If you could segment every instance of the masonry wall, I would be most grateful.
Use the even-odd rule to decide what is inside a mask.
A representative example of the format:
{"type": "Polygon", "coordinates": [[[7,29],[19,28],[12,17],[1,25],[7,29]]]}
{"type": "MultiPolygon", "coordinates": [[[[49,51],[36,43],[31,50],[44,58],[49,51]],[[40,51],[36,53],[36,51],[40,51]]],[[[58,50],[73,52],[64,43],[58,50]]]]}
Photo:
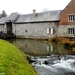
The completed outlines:
{"type": "Polygon", "coordinates": [[[71,1],[62,12],[61,15],[60,24],[58,25],[75,25],[75,21],[73,22],[69,22],[68,19],[68,15],[75,15],[75,0],[71,0],[71,1]]]}
{"type": "Polygon", "coordinates": [[[0,29],[3,33],[4,31],[4,25],[0,25],[0,29]]]}
{"type": "Polygon", "coordinates": [[[35,23],[21,24],[15,24],[14,27],[14,34],[15,34],[17,38],[45,38],[43,39],[47,38],[51,38],[57,35],[56,34],[56,33],[58,29],[58,25],[55,25],[59,23],[52,22],[48,23],[35,23]],[[47,29],[49,28],[53,28],[53,34],[49,33],[47,33],[47,29]]]}
{"type": "Polygon", "coordinates": [[[44,38],[42,39],[57,37],[55,36],[62,37],[75,37],[75,35],[73,34],[69,34],[68,31],[69,28],[74,28],[75,31],[75,25],[57,25],[59,24],[55,22],[51,22],[49,23],[35,23],[21,24],[13,24],[13,32],[16,36],[18,38],[44,38]],[[53,28],[54,32],[53,30],[53,34],[49,33],[47,33],[47,29],[49,28],[53,28]]]}
{"type": "Polygon", "coordinates": [[[57,36],[62,37],[75,37],[75,35],[73,34],[68,34],[68,28],[74,28],[75,30],[75,25],[64,25],[66,26],[62,25],[59,25],[58,31],[57,32],[57,36]]]}

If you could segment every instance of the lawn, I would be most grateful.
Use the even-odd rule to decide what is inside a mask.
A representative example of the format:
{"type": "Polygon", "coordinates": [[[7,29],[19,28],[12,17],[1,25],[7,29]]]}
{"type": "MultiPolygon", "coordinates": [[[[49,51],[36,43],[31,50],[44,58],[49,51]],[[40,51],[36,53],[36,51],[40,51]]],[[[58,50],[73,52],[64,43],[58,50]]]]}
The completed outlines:
{"type": "Polygon", "coordinates": [[[35,71],[31,65],[32,64],[29,64],[26,58],[26,55],[21,52],[16,46],[14,46],[8,42],[4,40],[1,40],[0,38],[0,75],[38,75],[35,71]]]}

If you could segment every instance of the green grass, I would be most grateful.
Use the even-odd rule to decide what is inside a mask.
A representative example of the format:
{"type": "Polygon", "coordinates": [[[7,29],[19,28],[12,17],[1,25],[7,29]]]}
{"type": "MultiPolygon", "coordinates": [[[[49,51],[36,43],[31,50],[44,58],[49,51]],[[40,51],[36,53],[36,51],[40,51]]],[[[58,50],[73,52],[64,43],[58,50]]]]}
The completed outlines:
{"type": "Polygon", "coordinates": [[[38,75],[35,71],[31,65],[32,64],[29,64],[26,58],[26,55],[22,53],[19,49],[8,42],[0,39],[0,75],[38,75]]]}

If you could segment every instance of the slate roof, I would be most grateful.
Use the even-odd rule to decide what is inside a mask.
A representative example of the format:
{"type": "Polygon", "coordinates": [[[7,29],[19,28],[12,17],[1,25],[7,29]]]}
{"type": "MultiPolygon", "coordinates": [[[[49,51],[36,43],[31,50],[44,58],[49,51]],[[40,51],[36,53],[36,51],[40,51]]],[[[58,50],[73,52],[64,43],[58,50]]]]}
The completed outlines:
{"type": "Polygon", "coordinates": [[[7,18],[6,22],[11,22],[9,21],[14,22],[18,19],[19,15],[18,13],[13,13],[7,18]]]}
{"type": "Polygon", "coordinates": [[[15,23],[21,23],[25,22],[23,23],[28,22],[41,22],[45,21],[43,22],[50,21],[59,21],[60,20],[60,16],[61,10],[58,10],[54,11],[48,11],[40,13],[36,13],[35,17],[33,14],[20,15],[19,16],[19,17],[16,21],[15,23]]]}
{"type": "Polygon", "coordinates": [[[6,21],[8,17],[4,17],[0,19],[0,24],[4,24],[6,21]]]}
{"type": "Polygon", "coordinates": [[[35,22],[41,22],[54,21],[59,21],[60,20],[60,16],[61,10],[57,10],[53,11],[49,11],[38,13],[36,13],[35,17],[32,12],[32,14],[19,15],[18,13],[12,13],[9,17],[5,17],[0,19],[0,24],[4,24],[6,22],[10,22],[10,21],[14,23],[22,23],[35,22]]]}
{"type": "Polygon", "coordinates": [[[14,22],[17,20],[17,19],[19,15],[18,13],[12,13],[10,16],[1,18],[0,20],[0,24],[5,24],[5,22],[11,22],[9,21],[14,22]]]}

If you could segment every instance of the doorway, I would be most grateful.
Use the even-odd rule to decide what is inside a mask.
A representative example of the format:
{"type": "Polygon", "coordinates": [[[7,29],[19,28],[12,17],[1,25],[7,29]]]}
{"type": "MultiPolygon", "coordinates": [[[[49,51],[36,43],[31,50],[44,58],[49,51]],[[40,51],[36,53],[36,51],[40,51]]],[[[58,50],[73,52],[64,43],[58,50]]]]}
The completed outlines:
{"type": "Polygon", "coordinates": [[[10,23],[6,23],[7,32],[7,36],[10,37],[12,37],[12,22],[8,22],[10,23]]]}

